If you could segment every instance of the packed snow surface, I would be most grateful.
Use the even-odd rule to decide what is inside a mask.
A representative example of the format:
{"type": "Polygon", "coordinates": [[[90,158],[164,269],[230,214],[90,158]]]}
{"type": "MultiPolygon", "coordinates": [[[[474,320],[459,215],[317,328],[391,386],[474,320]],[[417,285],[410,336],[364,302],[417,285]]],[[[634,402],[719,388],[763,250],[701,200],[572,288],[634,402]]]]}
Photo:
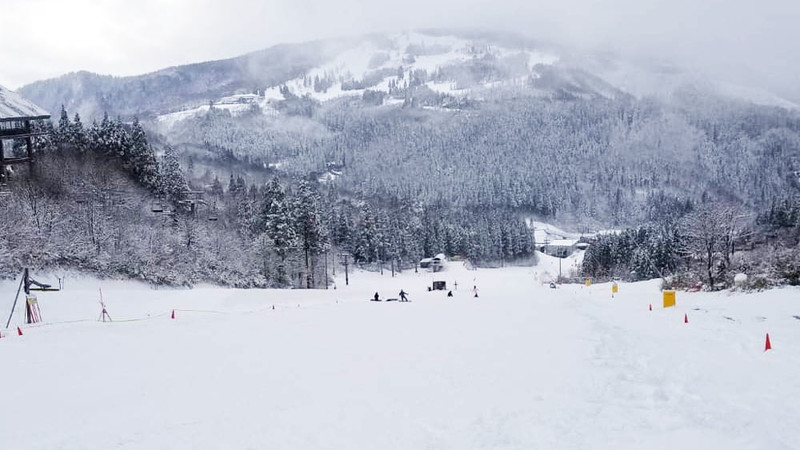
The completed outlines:
{"type": "MultiPolygon", "coordinates": [[[[662,309],[659,282],[621,283],[614,299],[609,284],[548,286],[558,262],[544,255],[538,267],[468,270],[454,261],[441,273],[405,271],[397,276],[351,270],[349,287],[338,270],[335,290],[239,290],[204,287],[154,290],[143,284],[66,276],[62,292],[38,294],[44,324],[24,325],[20,307],[0,340],[3,406],[0,433],[3,449],[495,449],[785,449],[800,448],[800,309],[796,287],[759,293],[677,293],[677,307],[662,309]],[[368,301],[377,290],[382,299],[396,298],[401,288],[409,293],[410,303],[368,301]],[[100,291],[114,323],[98,322],[100,291]],[[455,296],[426,288],[441,279],[455,296]],[[767,332],[773,349],[764,351],[767,332]]],[[[0,283],[5,320],[19,280],[0,283]]],[[[38,275],[39,281],[55,281],[52,276],[38,275]]]]}

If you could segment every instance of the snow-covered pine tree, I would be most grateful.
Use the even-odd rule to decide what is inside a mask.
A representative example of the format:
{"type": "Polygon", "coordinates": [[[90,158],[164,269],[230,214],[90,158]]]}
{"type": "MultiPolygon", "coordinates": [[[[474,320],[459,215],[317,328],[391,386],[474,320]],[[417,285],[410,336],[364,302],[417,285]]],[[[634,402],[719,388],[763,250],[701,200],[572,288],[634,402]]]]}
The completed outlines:
{"type": "Polygon", "coordinates": [[[211,188],[211,194],[214,198],[217,201],[221,200],[224,195],[224,190],[219,178],[215,175],[211,188]]]}
{"type": "Polygon", "coordinates": [[[173,202],[177,202],[185,199],[186,194],[189,190],[189,186],[181,169],[179,161],[174,148],[168,145],[165,149],[162,159],[161,170],[161,191],[167,200],[173,202]]]}
{"type": "Polygon", "coordinates": [[[147,141],[146,134],[138,118],[134,118],[131,128],[129,143],[129,148],[127,154],[128,163],[135,178],[138,182],[152,191],[157,191],[159,176],[158,162],[154,151],[147,141]]]}
{"type": "Polygon", "coordinates": [[[307,180],[301,180],[298,185],[297,192],[293,202],[294,220],[300,245],[304,254],[306,274],[306,288],[314,287],[313,267],[312,262],[314,257],[324,252],[329,244],[327,231],[322,223],[319,205],[319,195],[307,180]]]}
{"type": "Polygon", "coordinates": [[[289,282],[289,273],[286,265],[289,254],[297,244],[297,233],[293,226],[293,222],[285,192],[277,177],[275,177],[265,187],[258,213],[258,227],[260,231],[268,240],[270,246],[278,260],[275,269],[276,282],[282,286],[289,282]]]}
{"type": "Polygon", "coordinates": [[[88,142],[87,135],[80,118],[79,114],[75,113],[72,123],[69,126],[67,132],[67,141],[73,149],[85,150],[88,142]]]}

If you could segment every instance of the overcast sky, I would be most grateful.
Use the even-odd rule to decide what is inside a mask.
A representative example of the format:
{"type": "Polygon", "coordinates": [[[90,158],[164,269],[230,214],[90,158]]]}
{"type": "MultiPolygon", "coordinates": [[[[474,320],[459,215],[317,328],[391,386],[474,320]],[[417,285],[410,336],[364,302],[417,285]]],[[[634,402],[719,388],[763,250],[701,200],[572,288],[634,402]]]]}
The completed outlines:
{"type": "Polygon", "coordinates": [[[0,84],[14,89],[30,82],[80,70],[116,75],[141,74],[174,65],[226,58],[278,44],[379,31],[397,31],[425,27],[477,27],[521,32],[533,37],[588,49],[597,48],[632,55],[654,55],[748,84],[759,84],[800,99],[800,39],[800,0],[421,0],[2,0],[0,7],[0,84]]]}

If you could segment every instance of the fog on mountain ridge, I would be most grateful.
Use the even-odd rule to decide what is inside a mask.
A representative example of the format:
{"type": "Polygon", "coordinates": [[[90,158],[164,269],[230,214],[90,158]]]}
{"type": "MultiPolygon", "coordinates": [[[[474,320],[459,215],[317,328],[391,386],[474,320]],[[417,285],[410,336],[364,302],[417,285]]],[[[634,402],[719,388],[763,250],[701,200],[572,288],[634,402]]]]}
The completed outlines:
{"type": "Polygon", "coordinates": [[[14,89],[31,82],[80,70],[119,76],[146,73],[166,67],[226,58],[279,44],[394,30],[431,28],[489,29],[514,32],[584,50],[611,50],[624,56],[655,57],[693,68],[730,82],[771,90],[796,100],[800,97],[793,81],[798,71],[793,44],[799,40],[796,24],[800,18],[800,7],[795,1],[771,0],[754,4],[748,1],[709,2],[650,0],[645,2],[630,0],[597,3],[584,0],[568,0],[560,2],[509,0],[424,1],[410,0],[401,6],[381,0],[367,3],[346,0],[332,3],[285,1],[261,3],[246,0],[186,2],[144,0],[133,5],[119,0],[105,1],[101,7],[88,0],[26,2],[11,0],[0,18],[0,42],[16,42],[24,35],[25,46],[7,45],[0,49],[0,60],[13,62],[0,75],[0,83],[14,89]]]}

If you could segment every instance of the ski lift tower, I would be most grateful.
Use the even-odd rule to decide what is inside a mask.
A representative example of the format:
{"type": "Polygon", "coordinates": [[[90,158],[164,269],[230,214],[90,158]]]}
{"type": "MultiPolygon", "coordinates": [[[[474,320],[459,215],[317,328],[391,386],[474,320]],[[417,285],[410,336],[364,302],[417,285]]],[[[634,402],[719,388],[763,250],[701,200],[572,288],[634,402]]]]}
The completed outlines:
{"type": "Polygon", "coordinates": [[[46,134],[43,127],[37,125],[50,118],[49,114],[44,110],[28,100],[0,85],[0,184],[6,183],[7,166],[23,163],[30,163],[33,159],[33,147],[32,140],[34,136],[46,134]],[[24,140],[25,144],[25,154],[20,155],[6,156],[4,143],[8,142],[9,149],[13,147],[13,141],[24,140]]]}

